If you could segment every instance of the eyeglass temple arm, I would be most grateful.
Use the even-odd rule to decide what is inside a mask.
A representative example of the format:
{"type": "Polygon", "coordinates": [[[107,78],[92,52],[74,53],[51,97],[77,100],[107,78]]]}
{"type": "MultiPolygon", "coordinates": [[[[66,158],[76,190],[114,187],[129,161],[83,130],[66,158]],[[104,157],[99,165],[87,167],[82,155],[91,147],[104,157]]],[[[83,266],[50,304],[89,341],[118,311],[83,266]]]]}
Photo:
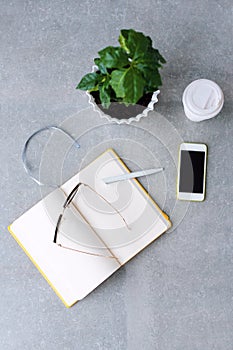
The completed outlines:
{"type": "MultiPolygon", "coordinates": [[[[75,186],[75,187],[68,196],[64,204],[63,205],[63,210],[68,206],[76,194],[79,188],[82,183],[79,183],[79,184],[75,186]]],[[[59,215],[59,216],[55,230],[54,239],[53,238],[53,243],[57,243],[57,237],[59,229],[60,224],[62,219],[63,213],[59,215]]]]}
{"type": "Polygon", "coordinates": [[[83,183],[79,183],[79,185],[78,183],[70,193],[67,198],[63,206],[64,209],[70,204],[77,192],[79,188],[82,184],[83,183]]]}
{"type": "Polygon", "coordinates": [[[53,243],[57,243],[57,237],[59,228],[63,214],[60,214],[58,219],[56,227],[54,236],[53,243]]]}

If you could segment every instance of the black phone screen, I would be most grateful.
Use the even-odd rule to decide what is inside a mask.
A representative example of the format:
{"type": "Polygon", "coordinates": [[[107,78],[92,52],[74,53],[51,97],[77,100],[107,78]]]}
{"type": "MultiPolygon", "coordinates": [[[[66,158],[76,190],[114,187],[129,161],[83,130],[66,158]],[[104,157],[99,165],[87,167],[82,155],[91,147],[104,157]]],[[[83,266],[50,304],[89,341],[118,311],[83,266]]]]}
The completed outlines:
{"type": "Polygon", "coordinates": [[[196,193],[203,193],[204,188],[204,174],[205,156],[205,152],[201,151],[191,151],[181,150],[180,167],[180,175],[179,188],[179,192],[196,193]]]}

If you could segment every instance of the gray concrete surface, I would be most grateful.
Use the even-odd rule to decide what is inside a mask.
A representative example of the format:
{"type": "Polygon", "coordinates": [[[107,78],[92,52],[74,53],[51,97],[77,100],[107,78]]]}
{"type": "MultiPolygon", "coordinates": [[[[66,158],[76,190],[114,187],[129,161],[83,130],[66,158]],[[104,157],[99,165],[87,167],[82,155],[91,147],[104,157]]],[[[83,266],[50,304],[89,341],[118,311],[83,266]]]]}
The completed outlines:
{"type": "MultiPolygon", "coordinates": [[[[26,349],[131,350],[233,350],[233,269],[232,166],[233,132],[232,21],[233,9],[231,0],[123,1],[19,1],[0,0],[0,89],[1,181],[0,318],[0,350],[26,349]],[[143,146],[152,151],[158,161],[167,162],[166,185],[158,187],[155,178],[151,179],[150,192],[178,224],[171,232],[164,235],[111,277],[84,300],[70,309],[66,309],[7,231],[7,225],[40,199],[42,194],[35,183],[24,172],[20,157],[24,141],[36,129],[51,124],[59,124],[64,122],[69,130],[80,137],[82,149],[80,154],[68,153],[63,168],[63,178],[68,178],[79,168],[82,161],[87,162],[106,146],[113,145],[121,155],[132,161],[132,166],[149,164],[149,159],[143,151],[143,146]],[[133,127],[121,127],[107,125],[90,111],[83,115],[77,112],[89,106],[85,94],[74,89],[83,74],[89,71],[98,50],[107,45],[116,45],[120,28],[132,28],[145,32],[152,37],[154,44],[166,58],[168,63],[162,72],[163,83],[159,103],[155,110],[165,119],[160,123],[154,114],[133,127]],[[202,203],[191,203],[188,207],[178,204],[180,210],[174,211],[176,161],[173,157],[180,138],[189,141],[205,142],[208,146],[209,152],[206,201],[202,203]],[[217,118],[197,125],[185,119],[181,104],[182,91],[189,82],[200,77],[212,79],[222,87],[225,97],[224,109],[217,118]],[[169,123],[168,138],[158,141],[165,124],[169,123]],[[82,133],[96,125],[101,127],[91,131],[90,137],[82,133]],[[142,149],[135,154],[135,144],[142,149]]],[[[53,170],[52,161],[46,164],[48,172],[53,170]]]]}

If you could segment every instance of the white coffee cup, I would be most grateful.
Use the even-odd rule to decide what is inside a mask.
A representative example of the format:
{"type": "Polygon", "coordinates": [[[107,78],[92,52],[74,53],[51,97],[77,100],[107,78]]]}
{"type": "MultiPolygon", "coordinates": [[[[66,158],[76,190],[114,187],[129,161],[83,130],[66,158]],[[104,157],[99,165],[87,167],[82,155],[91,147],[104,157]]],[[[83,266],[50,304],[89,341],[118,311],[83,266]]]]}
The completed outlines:
{"type": "Polygon", "coordinates": [[[189,84],[184,91],[182,99],[185,114],[191,121],[198,122],[215,117],[221,110],[223,106],[224,102],[224,96],[222,91],[220,87],[214,82],[210,80],[204,79],[198,79],[189,84]]]}

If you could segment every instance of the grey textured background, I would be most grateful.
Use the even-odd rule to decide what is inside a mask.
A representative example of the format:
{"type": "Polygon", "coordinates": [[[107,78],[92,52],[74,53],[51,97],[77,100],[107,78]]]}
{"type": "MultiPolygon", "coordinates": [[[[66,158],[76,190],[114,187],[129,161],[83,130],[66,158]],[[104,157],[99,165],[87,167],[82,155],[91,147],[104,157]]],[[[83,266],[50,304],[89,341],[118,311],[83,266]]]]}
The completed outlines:
{"type": "MultiPolygon", "coordinates": [[[[232,171],[233,126],[232,27],[232,0],[189,0],[165,1],[131,0],[112,1],[14,1],[0,0],[0,95],[1,175],[0,326],[0,350],[25,349],[69,349],[87,350],[91,349],[200,350],[233,350],[233,302],[232,171]],[[7,231],[7,225],[41,198],[40,191],[23,170],[20,157],[24,141],[36,129],[49,124],[59,124],[89,105],[85,94],[74,89],[83,74],[89,71],[98,50],[107,45],[116,45],[120,29],[131,27],[144,32],[152,37],[154,44],[166,58],[168,63],[162,72],[163,86],[157,109],[184,140],[204,142],[209,146],[209,153],[206,202],[200,203],[191,203],[184,218],[175,230],[163,236],[110,278],[85,299],[70,309],[65,308],[7,231]],[[214,80],[222,87],[225,97],[224,109],[217,118],[196,125],[185,118],[181,103],[182,92],[187,84],[197,78],[208,78],[214,80]]],[[[77,114],[73,130],[77,134],[96,121],[101,125],[105,122],[90,114],[86,119],[77,114]]],[[[155,133],[159,131],[151,116],[141,122],[139,126],[155,133]]],[[[120,129],[112,125],[108,135],[120,133],[122,138],[134,135],[127,127],[120,129]]],[[[99,142],[94,134],[91,139],[83,138],[83,149],[87,150],[99,142]]],[[[124,143],[115,145],[120,155],[133,150],[124,143]]],[[[165,207],[169,215],[169,204],[175,194],[175,188],[170,189],[171,197],[165,207]]],[[[152,187],[152,193],[159,203],[162,198],[152,187]]],[[[65,176],[69,177],[75,169],[69,166],[65,176]]],[[[137,161],[143,163],[144,155],[139,152],[137,161]]],[[[98,147],[90,154],[90,158],[98,153],[98,147]]],[[[85,152],[76,157],[79,163],[85,152]]]]}

